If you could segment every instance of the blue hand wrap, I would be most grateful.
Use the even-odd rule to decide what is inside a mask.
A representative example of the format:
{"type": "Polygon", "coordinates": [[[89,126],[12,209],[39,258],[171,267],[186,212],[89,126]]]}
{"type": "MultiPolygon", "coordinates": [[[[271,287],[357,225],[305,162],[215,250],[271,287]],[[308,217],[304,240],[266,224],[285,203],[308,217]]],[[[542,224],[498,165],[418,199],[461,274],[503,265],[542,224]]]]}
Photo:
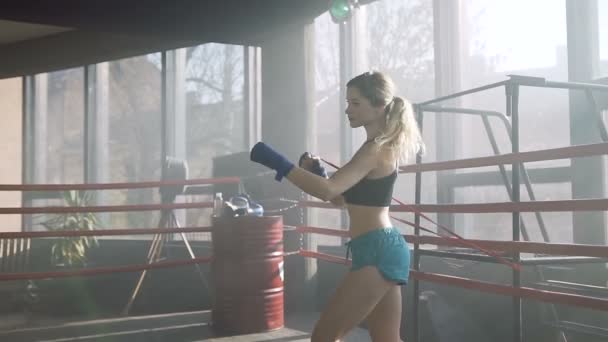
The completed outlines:
{"type": "Polygon", "coordinates": [[[273,169],[277,171],[275,178],[276,181],[281,181],[283,177],[287,175],[293,168],[294,164],[287,160],[284,156],[277,152],[269,146],[262,142],[258,142],[252,149],[250,153],[250,160],[261,164],[269,168],[273,169]]]}
{"type": "Polygon", "coordinates": [[[314,160],[313,163],[313,167],[311,171],[317,175],[318,175],[324,178],[328,178],[328,175],[325,168],[322,166],[318,160],[314,160]]]}
{"type": "MultiPolygon", "coordinates": [[[[328,178],[328,175],[325,168],[321,165],[319,160],[317,159],[313,159],[313,163],[312,168],[310,171],[315,174],[324,178],[328,178]]],[[[301,156],[299,160],[299,165],[301,168],[304,158],[311,156],[308,152],[304,152],[301,156]]]]}

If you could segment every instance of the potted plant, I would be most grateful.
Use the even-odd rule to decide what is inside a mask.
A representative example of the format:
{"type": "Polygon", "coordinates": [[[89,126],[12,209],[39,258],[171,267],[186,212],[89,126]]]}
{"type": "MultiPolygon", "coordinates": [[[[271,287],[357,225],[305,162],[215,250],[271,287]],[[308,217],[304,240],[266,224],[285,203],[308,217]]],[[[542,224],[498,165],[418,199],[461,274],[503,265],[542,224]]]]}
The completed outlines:
{"type": "MultiPolygon", "coordinates": [[[[53,242],[51,249],[51,262],[53,266],[70,268],[76,266],[82,266],[86,264],[87,252],[90,248],[98,246],[98,242],[96,236],[74,236],[72,237],[62,237],[53,242]]],[[[94,230],[99,223],[94,213],[87,212],[83,213],[64,213],[56,215],[42,224],[48,231],[73,231],[94,230]]],[[[82,207],[88,205],[91,199],[90,193],[83,191],[64,191],[62,194],[65,204],[70,207],[82,207]]]]}
{"type": "MultiPolygon", "coordinates": [[[[37,283],[43,307],[48,307],[53,313],[78,312],[91,309],[83,307],[79,304],[74,307],[65,306],[65,303],[78,303],[82,298],[86,299],[90,297],[86,278],[76,277],[45,279],[37,283]]],[[[53,268],[65,270],[75,268],[80,268],[90,263],[87,259],[87,254],[90,249],[99,245],[96,236],[68,236],[52,239],[50,261],[53,268]]],[[[98,226],[98,220],[94,213],[86,212],[78,212],[76,213],[63,213],[54,215],[49,219],[40,224],[50,231],[92,231],[98,226]]],[[[88,205],[91,201],[90,193],[83,191],[63,191],[62,196],[67,207],[82,207],[88,205]]]]}

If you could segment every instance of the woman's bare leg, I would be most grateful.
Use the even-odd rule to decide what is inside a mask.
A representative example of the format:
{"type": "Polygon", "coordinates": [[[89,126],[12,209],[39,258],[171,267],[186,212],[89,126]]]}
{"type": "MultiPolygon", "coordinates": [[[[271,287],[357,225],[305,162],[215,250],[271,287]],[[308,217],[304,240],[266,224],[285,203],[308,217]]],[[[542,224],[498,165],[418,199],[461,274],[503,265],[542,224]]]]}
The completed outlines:
{"type": "Polygon", "coordinates": [[[314,329],[311,339],[312,342],[332,342],[339,341],[344,335],[367,317],[391,288],[395,287],[394,283],[385,280],[376,267],[371,266],[367,266],[355,271],[349,272],[342,281],[329,301],[314,329]]]}
{"type": "Polygon", "coordinates": [[[400,336],[400,330],[402,311],[402,304],[401,287],[397,285],[393,285],[388,291],[369,315],[366,320],[370,336],[373,342],[397,342],[401,341],[400,336]]]}

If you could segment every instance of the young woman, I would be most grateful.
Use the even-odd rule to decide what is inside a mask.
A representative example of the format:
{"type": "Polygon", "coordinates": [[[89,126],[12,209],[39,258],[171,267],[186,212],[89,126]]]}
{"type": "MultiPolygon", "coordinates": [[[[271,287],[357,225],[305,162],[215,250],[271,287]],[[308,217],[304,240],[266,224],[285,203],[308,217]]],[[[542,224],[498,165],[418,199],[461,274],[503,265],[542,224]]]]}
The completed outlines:
{"type": "Polygon", "coordinates": [[[389,211],[394,184],[398,174],[398,165],[423,148],[421,137],[410,103],[402,98],[394,95],[394,85],[388,76],[379,72],[367,72],[354,78],[347,83],[347,105],[346,114],[352,128],[364,127],[368,137],[348,163],[328,178],[317,157],[304,153],[300,159],[299,168],[263,142],[256,144],[251,151],[250,159],[277,171],[275,178],[279,181],[284,177],[305,192],[322,200],[345,206],[350,219],[348,248],[352,255],[352,268],[342,281],[327,305],[315,327],[312,336],[312,342],[338,341],[350,330],[365,320],[373,341],[392,342],[400,341],[400,327],[402,304],[400,285],[407,284],[409,274],[410,254],[407,244],[390,220],[389,211]]]}

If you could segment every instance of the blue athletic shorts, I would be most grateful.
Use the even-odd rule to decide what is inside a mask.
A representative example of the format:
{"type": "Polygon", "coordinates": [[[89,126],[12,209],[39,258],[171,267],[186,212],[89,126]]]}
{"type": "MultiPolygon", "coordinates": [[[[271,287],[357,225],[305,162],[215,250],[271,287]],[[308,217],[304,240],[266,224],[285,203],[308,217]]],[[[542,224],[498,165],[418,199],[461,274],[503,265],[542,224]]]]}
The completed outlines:
{"type": "Polygon", "coordinates": [[[409,276],[410,260],[410,251],[407,243],[397,229],[392,227],[373,230],[356,237],[347,242],[347,259],[349,252],[352,254],[352,264],[351,271],[355,271],[366,266],[375,266],[384,277],[389,281],[393,281],[401,285],[407,284],[409,276]]]}

